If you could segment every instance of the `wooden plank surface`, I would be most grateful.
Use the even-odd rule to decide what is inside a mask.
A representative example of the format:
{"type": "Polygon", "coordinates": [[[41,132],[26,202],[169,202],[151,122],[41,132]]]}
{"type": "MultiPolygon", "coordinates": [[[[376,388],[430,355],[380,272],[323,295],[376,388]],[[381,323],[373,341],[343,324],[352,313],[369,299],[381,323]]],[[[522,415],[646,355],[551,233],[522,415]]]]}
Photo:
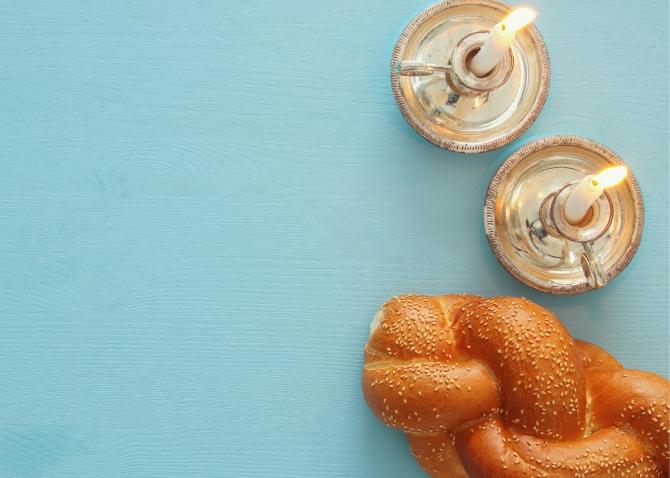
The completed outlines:
{"type": "Polygon", "coordinates": [[[367,410],[359,388],[363,346],[371,317],[382,301],[399,292],[505,294],[524,295],[556,311],[575,335],[604,345],[628,366],[668,374],[668,8],[666,0],[632,2],[535,0],[540,28],[550,49],[554,77],[547,107],[529,132],[504,151],[472,156],[454,155],[427,144],[410,129],[397,111],[389,87],[387,62],[403,25],[429,3],[406,0],[276,1],[18,1],[1,1],[0,182],[0,477],[420,477],[401,435],[383,427],[367,410]],[[489,251],[482,229],[481,204],[490,176],[509,153],[532,139],[561,132],[588,136],[607,144],[630,162],[646,195],[647,221],[642,246],[630,268],[604,290],[579,297],[551,297],[527,289],[505,274],[489,251]]]}

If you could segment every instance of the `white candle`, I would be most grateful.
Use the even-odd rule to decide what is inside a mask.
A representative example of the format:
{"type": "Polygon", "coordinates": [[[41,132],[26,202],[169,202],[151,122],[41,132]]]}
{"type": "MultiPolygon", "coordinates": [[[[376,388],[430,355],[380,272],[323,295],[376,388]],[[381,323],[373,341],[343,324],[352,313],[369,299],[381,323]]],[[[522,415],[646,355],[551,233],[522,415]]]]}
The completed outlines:
{"type": "Polygon", "coordinates": [[[605,188],[613,186],[623,180],[628,172],[625,166],[619,166],[606,169],[597,175],[586,176],[581,180],[568,197],[566,201],[564,210],[565,218],[572,224],[579,224],[583,219],[593,204],[598,198],[604,192],[605,188]]]}
{"type": "Polygon", "coordinates": [[[500,22],[493,27],[486,42],[482,46],[479,52],[475,55],[470,64],[470,68],[477,76],[482,77],[486,76],[502,59],[514,41],[516,32],[530,23],[536,16],[536,12],[528,8],[520,8],[513,11],[500,22]]]}

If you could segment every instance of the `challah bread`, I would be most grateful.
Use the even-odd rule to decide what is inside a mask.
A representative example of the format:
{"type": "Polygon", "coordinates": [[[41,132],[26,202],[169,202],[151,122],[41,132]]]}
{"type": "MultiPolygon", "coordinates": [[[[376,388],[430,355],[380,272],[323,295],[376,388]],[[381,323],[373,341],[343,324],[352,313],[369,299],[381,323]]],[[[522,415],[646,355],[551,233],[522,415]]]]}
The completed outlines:
{"type": "Polygon", "coordinates": [[[505,297],[486,299],[466,295],[426,296],[407,295],[393,298],[382,307],[373,322],[365,353],[363,384],[365,398],[375,415],[385,423],[406,433],[413,453],[419,465],[435,478],[606,478],[621,477],[668,478],[670,414],[670,382],[654,374],[625,369],[605,351],[594,345],[574,340],[560,322],[548,311],[526,299],[505,297]]]}

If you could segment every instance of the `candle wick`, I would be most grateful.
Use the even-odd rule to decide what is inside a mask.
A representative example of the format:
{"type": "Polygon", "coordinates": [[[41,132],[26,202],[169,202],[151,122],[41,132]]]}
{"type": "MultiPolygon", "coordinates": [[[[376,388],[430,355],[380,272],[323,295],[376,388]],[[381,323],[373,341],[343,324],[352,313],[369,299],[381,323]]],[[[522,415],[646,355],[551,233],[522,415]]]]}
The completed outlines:
{"type": "Polygon", "coordinates": [[[503,23],[501,26],[501,30],[504,31],[507,29],[506,24],[503,23]]]}

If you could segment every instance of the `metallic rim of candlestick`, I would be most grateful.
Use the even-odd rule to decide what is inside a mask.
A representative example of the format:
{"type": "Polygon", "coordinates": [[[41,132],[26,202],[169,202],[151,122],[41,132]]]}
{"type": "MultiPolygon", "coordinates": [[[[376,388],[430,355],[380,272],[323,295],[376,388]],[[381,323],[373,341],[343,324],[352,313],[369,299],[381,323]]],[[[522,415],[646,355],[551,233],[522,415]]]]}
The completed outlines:
{"type": "Polygon", "coordinates": [[[541,73],[541,87],[533,107],[526,118],[507,134],[497,139],[474,144],[467,144],[451,140],[443,136],[438,135],[424,125],[412,112],[401,91],[399,76],[393,67],[401,60],[401,55],[410,37],[427,18],[443,10],[462,5],[480,5],[498,9],[506,13],[510,11],[512,7],[508,4],[497,0],[442,0],[421,12],[406,26],[395,46],[391,61],[391,80],[392,90],[397,104],[403,116],[413,129],[432,144],[455,152],[466,153],[480,153],[498,149],[512,142],[525,132],[535,121],[543,108],[547,98],[550,86],[551,70],[547,48],[543,38],[538,29],[532,24],[526,27],[526,32],[531,36],[539,54],[541,73]]]}
{"type": "MultiPolygon", "coordinates": [[[[514,167],[528,156],[539,150],[550,147],[563,145],[568,146],[577,146],[591,151],[599,155],[614,165],[628,166],[618,155],[607,147],[593,140],[579,136],[565,135],[557,135],[539,139],[527,144],[515,152],[501,165],[491,181],[486,196],[484,206],[484,225],[489,244],[497,259],[504,268],[514,277],[525,285],[541,291],[557,295],[572,295],[584,293],[594,289],[586,282],[572,285],[556,286],[550,286],[536,280],[516,267],[504,252],[499,241],[495,223],[495,201],[500,185],[514,167]]],[[[639,248],[642,236],[644,221],[644,207],[642,195],[638,181],[629,167],[626,182],[632,193],[635,213],[635,220],[632,237],[624,254],[606,271],[608,283],[621,273],[629,264],[639,248]]]]}

